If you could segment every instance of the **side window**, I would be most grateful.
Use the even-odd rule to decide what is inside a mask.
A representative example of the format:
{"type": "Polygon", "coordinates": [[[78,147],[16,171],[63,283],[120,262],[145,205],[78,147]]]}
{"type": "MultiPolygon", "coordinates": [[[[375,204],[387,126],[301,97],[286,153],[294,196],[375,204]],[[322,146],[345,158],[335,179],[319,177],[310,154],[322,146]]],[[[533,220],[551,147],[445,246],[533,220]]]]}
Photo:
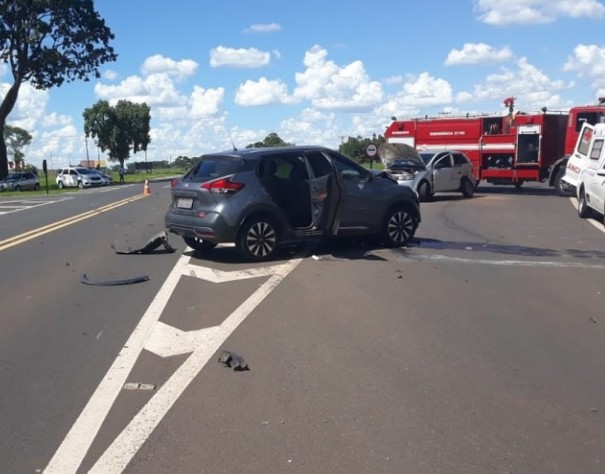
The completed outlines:
{"type": "Polygon", "coordinates": [[[306,155],[306,156],[310,164],[313,173],[315,177],[325,176],[332,173],[332,167],[329,161],[323,153],[317,152],[313,152],[306,155]]]}
{"type": "Polygon", "coordinates": [[[434,169],[443,169],[451,167],[451,155],[447,154],[437,160],[434,166],[434,169]]]}
{"type": "Polygon", "coordinates": [[[583,154],[581,155],[587,156],[589,147],[593,134],[593,130],[589,128],[585,128],[580,138],[577,149],[578,153],[583,154]]]}
{"type": "Polygon", "coordinates": [[[598,139],[596,140],[595,140],[592,148],[590,154],[590,159],[593,160],[599,160],[603,146],[604,139],[598,139]]]}
{"type": "Polygon", "coordinates": [[[462,166],[468,163],[467,162],[466,158],[463,155],[456,153],[457,154],[453,154],[454,162],[454,166],[462,166]]]}
{"type": "Polygon", "coordinates": [[[337,172],[342,178],[347,179],[366,179],[369,174],[365,169],[354,163],[349,162],[343,159],[335,154],[329,154],[336,168],[337,172]]]}

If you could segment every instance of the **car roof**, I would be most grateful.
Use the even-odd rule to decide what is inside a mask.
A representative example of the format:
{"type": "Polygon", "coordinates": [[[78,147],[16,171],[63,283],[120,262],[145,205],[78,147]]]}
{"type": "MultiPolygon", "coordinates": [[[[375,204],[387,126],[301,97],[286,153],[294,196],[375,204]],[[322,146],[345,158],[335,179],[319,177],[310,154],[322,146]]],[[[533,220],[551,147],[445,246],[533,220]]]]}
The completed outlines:
{"type": "Polygon", "coordinates": [[[237,149],[228,150],[220,152],[205,153],[201,156],[204,157],[219,156],[253,160],[266,155],[293,152],[325,151],[333,151],[328,148],[323,146],[318,146],[304,145],[302,146],[268,147],[237,149]]]}

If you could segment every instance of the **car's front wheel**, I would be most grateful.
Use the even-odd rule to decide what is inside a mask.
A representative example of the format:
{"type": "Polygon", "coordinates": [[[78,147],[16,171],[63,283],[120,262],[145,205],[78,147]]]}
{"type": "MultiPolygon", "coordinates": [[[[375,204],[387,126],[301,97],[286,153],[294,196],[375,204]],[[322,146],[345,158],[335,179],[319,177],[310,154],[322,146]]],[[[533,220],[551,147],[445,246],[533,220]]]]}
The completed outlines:
{"type": "Polygon", "coordinates": [[[20,185],[16,185],[14,189],[16,190],[14,191],[19,191],[17,192],[21,191],[21,187],[20,185]]]}
{"type": "Polygon", "coordinates": [[[82,181],[78,181],[78,187],[79,189],[83,189],[84,187],[84,183],[82,181]]]}
{"type": "Polygon", "coordinates": [[[586,197],[583,188],[580,192],[578,203],[578,216],[581,218],[587,218],[591,216],[591,210],[586,201],[586,197]]]}
{"type": "Polygon", "coordinates": [[[428,201],[431,199],[432,195],[428,182],[424,181],[422,182],[421,182],[418,188],[418,192],[419,200],[425,202],[423,201],[428,201]]]}
{"type": "Polygon", "coordinates": [[[271,259],[276,255],[279,249],[280,239],[278,227],[274,219],[268,216],[260,215],[250,217],[244,222],[239,231],[236,244],[239,251],[248,261],[262,261],[271,259]]]}
{"type": "Polygon", "coordinates": [[[463,195],[465,198],[469,198],[473,197],[475,187],[469,178],[463,178],[461,182],[461,191],[463,195]]]}
{"type": "Polygon", "coordinates": [[[59,189],[63,189],[64,187],[64,183],[61,181],[60,180],[57,184],[59,189]]]}
{"type": "Polygon", "coordinates": [[[183,237],[183,239],[188,246],[197,251],[207,251],[212,249],[216,247],[217,243],[211,242],[200,238],[194,237],[183,237]]]}
{"type": "Polygon", "coordinates": [[[417,219],[405,206],[399,205],[392,208],[387,214],[384,219],[382,237],[387,247],[399,247],[407,245],[408,241],[412,238],[416,230],[418,223],[417,219]]]}

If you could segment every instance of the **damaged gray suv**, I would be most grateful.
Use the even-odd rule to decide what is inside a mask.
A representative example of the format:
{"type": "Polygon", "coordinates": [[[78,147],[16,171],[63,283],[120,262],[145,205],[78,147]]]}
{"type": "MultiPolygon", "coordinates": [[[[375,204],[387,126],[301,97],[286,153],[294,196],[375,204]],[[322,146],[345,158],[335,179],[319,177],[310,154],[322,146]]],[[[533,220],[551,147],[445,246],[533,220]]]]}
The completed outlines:
{"type": "Polygon", "coordinates": [[[421,219],[417,193],[408,187],[400,186],[385,173],[373,174],[350,159],[328,148],[309,146],[293,146],[274,148],[254,148],[202,155],[198,163],[181,178],[171,182],[171,203],[165,217],[165,225],[169,232],[182,236],[188,245],[198,251],[208,251],[220,243],[234,243],[241,254],[249,261],[261,261],[274,258],[282,246],[326,236],[359,234],[380,236],[384,244],[389,247],[404,246],[414,234],[421,219]]]}

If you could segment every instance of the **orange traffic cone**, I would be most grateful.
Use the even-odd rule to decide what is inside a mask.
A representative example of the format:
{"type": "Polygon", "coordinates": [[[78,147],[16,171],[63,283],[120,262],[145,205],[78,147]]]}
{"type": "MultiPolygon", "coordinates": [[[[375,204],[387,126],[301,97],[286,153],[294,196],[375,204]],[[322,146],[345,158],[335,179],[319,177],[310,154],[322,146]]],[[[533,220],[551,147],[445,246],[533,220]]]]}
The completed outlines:
{"type": "Polygon", "coordinates": [[[143,194],[146,195],[152,194],[151,193],[149,185],[148,179],[146,179],[145,182],[144,186],[144,190],[143,194]]]}

